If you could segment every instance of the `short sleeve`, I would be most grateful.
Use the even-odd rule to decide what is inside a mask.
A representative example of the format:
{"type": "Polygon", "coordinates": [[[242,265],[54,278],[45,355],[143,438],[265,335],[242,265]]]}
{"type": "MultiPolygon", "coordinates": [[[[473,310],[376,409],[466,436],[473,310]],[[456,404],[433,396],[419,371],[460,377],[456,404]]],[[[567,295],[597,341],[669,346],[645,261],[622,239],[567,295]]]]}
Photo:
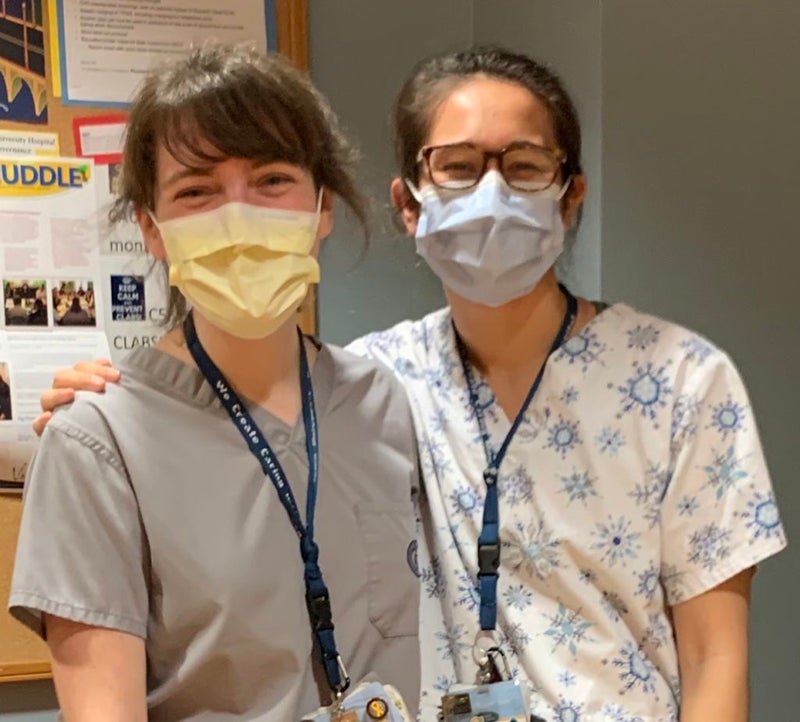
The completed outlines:
{"type": "MultiPolygon", "coordinates": [[[[49,424],[28,472],[9,605],[10,613],[38,634],[43,636],[42,619],[44,613],[85,624],[127,632],[145,638],[147,629],[148,599],[146,563],[146,544],[135,495],[120,461],[110,449],[113,445],[64,420],[60,413],[49,424]]],[[[85,404],[83,415],[98,414],[85,404]]]]}
{"type": "Polygon", "coordinates": [[[786,540],[752,410],[741,378],[730,360],[723,354],[715,352],[686,374],[682,392],[676,397],[672,422],[672,475],[662,503],[662,578],[669,604],[675,605],[709,590],[776,553],[786,546],[786,540]]]}

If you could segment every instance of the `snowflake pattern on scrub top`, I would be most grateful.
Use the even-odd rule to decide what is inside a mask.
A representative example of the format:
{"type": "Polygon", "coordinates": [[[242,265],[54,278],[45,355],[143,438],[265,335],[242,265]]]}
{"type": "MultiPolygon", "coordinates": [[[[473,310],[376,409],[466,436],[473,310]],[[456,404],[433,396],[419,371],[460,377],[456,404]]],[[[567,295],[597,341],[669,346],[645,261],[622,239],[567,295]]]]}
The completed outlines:
{"type": "MultiPolygon", "coordinates": [[[[746,392],[732,361],[706,340],[680,327],[617,303],[602,312],[549,358],[541,386],[504,461],[499,480],[502,555],[498,594],[498,633],[515,677],[529,682],[533,711],[548,722],[676,722],[680,696],[677,657],[667,609],[708,590],[784,548],[786,541],[746,392]]],[[[478,631],[476,549],[484,502],[484,453],[456,349],[450,314],[446,309],[356,341],[350,349],[384,362],[406,386],[414,410],[426,494],[422,504],[423,528],[419,557],[422,588],[421,632],[423,676],[422,721],[433,722],[441,695],[454,683],[474,683],[476,670],[471,647],[478,631]]],[[[475,369],[492,443],[497,449],[511,426],[488,386],[475,369]]]]}

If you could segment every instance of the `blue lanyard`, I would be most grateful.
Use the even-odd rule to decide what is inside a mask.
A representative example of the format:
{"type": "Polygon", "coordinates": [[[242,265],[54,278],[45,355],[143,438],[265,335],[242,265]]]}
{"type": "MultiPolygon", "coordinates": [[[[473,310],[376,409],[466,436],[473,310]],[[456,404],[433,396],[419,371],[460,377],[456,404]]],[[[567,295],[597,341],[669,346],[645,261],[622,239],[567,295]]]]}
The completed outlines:
{"type": "Polygon", "coordinates": [[[190,313],[184,323],[184,333],[189,351],[198,367],[274,486],[300,541],[300,551],[304,566],[304,578],[306,590],[306,606],[322,664],[331,690],[340,695],[348,688],[350,681],[336,647],[330,598],[319,564],[319,548],[314,539],[314,516],[318,489],[319,463],[318,427],[310,372],[303,339],[300,333],[300,374],[303,418],[309,467],[306,513],[306,524],[303,523],[287,477],[280,463],[260,429],[221,372],[208,355],[198,338],[192,316],[190,313]]]}
{"type": "MultiPolygon", "coordinates": [[[[454,326],[457,349],[468,388],[470,404],[478,422],[487,463],[483,476],[487,488],[483,514],[482,528],[478,541],[478,585],[480,597],[480,622],[482,631],[495,630],[497,613],[497,585],[500,562],[499,518],[499,498],[497,484],[500,467],[510,445],[540,385],[546,363],[542,365],[499,451],[493,455],[490,437],[487,429],[484,410],[479,401],[476,382],[463,341],[454,326]]],[[[578,307],[577,300],[563,285],[559,286],[567,301],[567,309],[560,329],[548,354],[548,358],[562,345],[575,321],[578,307]]]]}

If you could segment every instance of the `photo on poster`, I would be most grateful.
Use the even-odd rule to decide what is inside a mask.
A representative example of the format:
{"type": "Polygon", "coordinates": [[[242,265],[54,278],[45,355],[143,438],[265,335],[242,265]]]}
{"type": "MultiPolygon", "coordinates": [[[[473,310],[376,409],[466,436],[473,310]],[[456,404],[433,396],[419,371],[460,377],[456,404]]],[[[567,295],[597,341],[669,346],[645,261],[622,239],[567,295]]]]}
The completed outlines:
{"type": "Polygon", "coordinates": [[[43,0],[2,0],[2,12],[0,16],[0,122],[7,121],[35,124],[46,124],[48,119],[47,108],[48,96],[45,66],[45,49],[43,0]]]}
{"type": "Polygon", "coordinates": [[[114,197],[119,196],[119,189],[120,175],[122,167],[122,163],[110,163],[108,166],[108,190],[110,195],[114,197]]]}
{"type": "Polygon", "coordinates": [[[61,327],[84,326],[97,326],[94,287],[92,280],[61,280],[54,283],[53,292],[54,315],[56,325],[61,327]]]}
{"type": "Polygon", "coordinates": [[[5,421],[11,421],[13,418],[11,400],[10,377],[8,364],[4,362],[0,362],[0,422],[5,421]]]}
{"type": "Polygon", "coordinates": [[[110,275],[111,297],[111,317],[113,321],[146,321],[145,296],[145,277],[138,275],[110,275]]]}
{"type": "Polygon", "coordinates": [[[3,280],[5,323],[7,327],[18,326],[47,326],[48,322],[47,304],[48,300],[46,284],[46,280],[3,280]]]}

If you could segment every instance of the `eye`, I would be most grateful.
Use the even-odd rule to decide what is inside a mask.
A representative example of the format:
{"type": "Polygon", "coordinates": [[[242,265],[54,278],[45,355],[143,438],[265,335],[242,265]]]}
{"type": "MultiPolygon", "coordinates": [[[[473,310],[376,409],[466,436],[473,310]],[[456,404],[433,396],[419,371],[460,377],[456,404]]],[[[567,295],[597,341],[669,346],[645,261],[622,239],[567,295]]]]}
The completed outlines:
{"type": "Polygon", "coordinates": [[[446,172],[474,172],[477,170],[477,166],[473,163],[466,161],[452,161],[445,164],[441,169],[446,172]]]}
{"type": "Polygon", "coordinates": [[[184,188],[177,191],[174,197],[175,200],[186,199],[196,199],[204,197],[211,193],[211,188],[200,186],[192,186],[190,187],[184,188]]]}
{"type": "Polygon", "coordinates": [[[534,163],[526,162],[515,162],[506,168],[507,172],[518,174],[543,174],[548,172],[548,169],[534,163]]]}
{"type": "Polygon", "coordinates": [[[257,184],[261,187],[265,187],[273,189],[277,189],[287,185],[293,183],[294,179],[286,173],[269,172],[260,177],[257,184]]]}

